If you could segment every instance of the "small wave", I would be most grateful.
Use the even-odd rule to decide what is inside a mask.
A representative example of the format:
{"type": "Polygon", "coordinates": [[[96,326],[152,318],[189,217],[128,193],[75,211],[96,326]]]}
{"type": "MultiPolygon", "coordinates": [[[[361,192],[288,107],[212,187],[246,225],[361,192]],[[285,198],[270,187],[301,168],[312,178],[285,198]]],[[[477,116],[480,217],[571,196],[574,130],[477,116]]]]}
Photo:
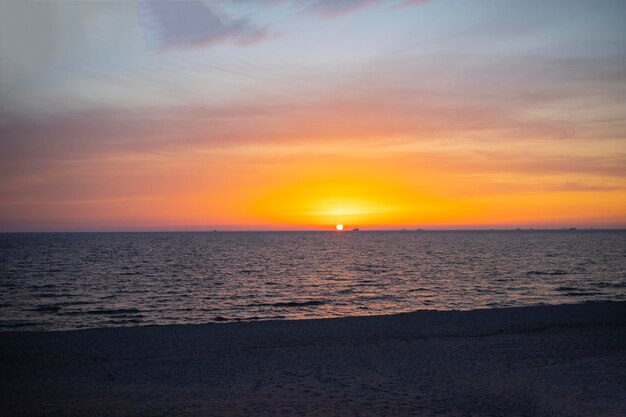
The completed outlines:
{"type": "Polygon", "coordinates": [[[603,282],[602,283],[598,283],[597,286],[603,288],[626,288],[626,282],[611,283],[607,283],[603,282]]]}
{"type": "Polygon", "coordinates": [[[372,286],[370,285],[377,286],[384,285],[380,280],[374,279],[361,279],[359,283],[359,286],[372,286]]]}
{"type": "Polygon", "coordinates": [[[0,322],[0,328],[14,328],[29,327],[41,325],[42,323],[33,322],[21,321],[7,321],[5,322],[0,322]]]}
{"type": "Polygon", "coordinates": [[[128,309],[107,309],[91,310],[77,311],[59,312],[58,315],[118,315],[133,314],[137,314],[141,312],[140,309],[130,308],[128,309]]]}
{"type": "Polygon", "coordinates": [[[61,309],[61,308],[70,306],[83,305],[94,304],[93,302],[83,301],[67,301],[65,302],[61,302],[49,304],[41,304],[34,307],[30,309],[30,311],[58,313],[61,309]]]}
{"type": "Polygon", "coordinates": [[[84,312],[85,314],[100,315],[107,315],[111,314],[114,315],[121,314],[125,314],[140,313],[140,310],[135,308],[129,308],[127,309],[111,309],[93,310],[89,310],[84,312]]]}
{"type": "Polygon", "coordinates": [[[250,316],[238,318],[237,318],[233,320],[240,321],[251,321],[268,320],[285,319],[286,317],[287,316],[279,315],[276,315],[272,316],[250,316]]]}
{"type": "Polygon", "coordinates": [[[365,295],[358,295],[354,297],[351,298],[351,301],[363,302],[364,301],[368,302],[380,300],[391,302],[397,300],[397,297],[392,296],[387,294],[369,294],[365,295]]]}
{"type": "Polygon", "coordinates": [[[143,320],[139,318],[133,318],[131,319],[111,320],[106,321],[106,323],[111,324],[135,324],[142,323],[143,320]]]}
{"type": "Polygon", "coordinates": [[[77,305],[84,305],[95,304],[94,302],[90,301],[63,301],[65,302],[60,302],[53,304],[55,305],[63,307],[77,305]]]}
{"type": "Polygon", "coordinates": [[[130,314],[115,314],[115,319],[141,319],[145,317],[143,314],[139,313],[132,313],[130,314]]]}
{"type": "Polygon", "coordinates": [[[432,289],[425,288],[421,287],[423,288],[415,288],[409,289],[406,291],[410,293],[417,292],[432,292],[432,289]]]}
{"type": "Polygon", "coordinates": [[[384,272],[388,272],[390,269],[387,267],[380,265],[359,265],[352,268],[354,271],[361,272],[379,273],[384,272]]]}
{"type": "Polygon", "coordinates": [[[41,293],[36,295],[38,299],[39,298],[55,298],[70,297],[74,296],[74,294],[66,293],[41,293]]]}
{"type": "Polygon", "coordinates": [[[567,292],[578,291],[579,289],[574,287],[562,286],[556,288],[557,291],[563,291],[567,292]]]}
{"type": "Polygon", "coordinates": [[[552,276],[563,275],[567,275],[568,273],[569,272],[563,270],[543,271],[538,271],[532,270],[534,271],[530,271],[526,272],[526,275],[548,275],[552,276]]]}
{"type": "MultiPolygon", "coordinates": [[[[183,308],[173,309],[173,311],[177,311],[184,312],[194,311],[194,308],[190,307],[187,307],[183,308]]],[[[159,307],[155,305],[152,307],[157,308],[159,307]]]]}
{"type": "Polygon", "coordinates": [[[54,304],[42,304],[44,305],[39,305],[29,310],[32,310],[30,311],[45,312],[50,312],[54,313],[58,312],[61,308],[61,306],[54,304]]]}
{"type": "Polygon", "coordinates": [[[501,294],[504,292],[490,288],[477,288],[474,290],[478,293],[485,294],[501,294]]]}
{"type": "Polygon", "coordinates": [[[271,316],[250,316],[244,317],[228,318],[221,316],[217,316],[213,318],[213,322],[234,322],[251,321],[268,320],[285,319],[287,316],[279,315],[275,315],[271,316]]]}
{"type": "Polygon", "coordinates": [[[100,296],[99,299],[102,300],[110,299],[118,297],[117,296],[117,294],[110,294],[108,295],[100,296]]]}
{"type": "Polygon", "coordinates": [[[573,297],[590,296],[598,295],[601,293],[590,291],[570,291],[572,292],[567,292],[561,295],[569,297],[573,297]]]}
{"type": "Polygon", "coordinates": [[[270,304],[268,305],[275,307],[297,307],[312,306],[316,306],[325,304],[325,302],[320,300],[308,300],[310,301],[296,302],[282,302],[270,304]]]}
{"type": "Polygon", "coordinates": [[[54,284],[35,284],[30,286],[31,289],[35,290],[48,289],[54,288],[57,286],[54,284]]]}

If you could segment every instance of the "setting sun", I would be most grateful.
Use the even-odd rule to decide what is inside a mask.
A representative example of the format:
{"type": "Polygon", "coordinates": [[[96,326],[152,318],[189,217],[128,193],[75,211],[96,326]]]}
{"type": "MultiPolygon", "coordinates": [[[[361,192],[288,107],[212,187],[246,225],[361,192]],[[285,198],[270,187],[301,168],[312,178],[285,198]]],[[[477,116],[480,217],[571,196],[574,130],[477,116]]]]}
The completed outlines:
{"type": "Polygon", "coordinates": [[[336,230],[338,231],[342,231],[344,228],[345,227],[341,224],[337,224],[336,226],[336,230]]]}

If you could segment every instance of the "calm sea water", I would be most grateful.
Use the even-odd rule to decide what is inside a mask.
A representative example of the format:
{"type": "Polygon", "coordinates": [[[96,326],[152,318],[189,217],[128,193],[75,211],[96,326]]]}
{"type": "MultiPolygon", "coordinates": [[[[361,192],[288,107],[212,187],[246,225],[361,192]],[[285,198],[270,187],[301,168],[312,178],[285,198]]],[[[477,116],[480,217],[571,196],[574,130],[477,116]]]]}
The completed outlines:
{"type": "Polygon", "coordinates": [[[413,232],[285,233],[133,233],[29,234],[0,234],[0,330],[53,330],[102,327],[270,319],[297,319],[397,313],[422,309],[461,309],[567,303],[600,300],[626,300],[626,232],[607,231],[413,232]]]}

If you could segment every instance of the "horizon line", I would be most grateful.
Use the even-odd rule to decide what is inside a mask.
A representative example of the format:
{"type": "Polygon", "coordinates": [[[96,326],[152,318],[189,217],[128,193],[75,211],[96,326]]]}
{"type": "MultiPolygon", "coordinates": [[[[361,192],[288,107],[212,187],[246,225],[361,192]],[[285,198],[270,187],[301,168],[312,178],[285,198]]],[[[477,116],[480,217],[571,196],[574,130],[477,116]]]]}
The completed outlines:
{"type": "Polygon", "coordinates": [[[626,227],[575,227],[541,228],[525,227],[503,228],[401,228],[379,229],[365,229],[356,227],[351,229],[347,229],[340,231],[333,229],[269,229],[265,230],[251,229],[220,229],[216,228],[197,230],[171,229],[123,230],[43,230],[21,231],[0,231],[0,234],[61,234],[100,233],[316,233],[325,232],[337,234],[361,232],[466,232],[517,231],[521,232],[536,231],[626,231],[626,227]]]}

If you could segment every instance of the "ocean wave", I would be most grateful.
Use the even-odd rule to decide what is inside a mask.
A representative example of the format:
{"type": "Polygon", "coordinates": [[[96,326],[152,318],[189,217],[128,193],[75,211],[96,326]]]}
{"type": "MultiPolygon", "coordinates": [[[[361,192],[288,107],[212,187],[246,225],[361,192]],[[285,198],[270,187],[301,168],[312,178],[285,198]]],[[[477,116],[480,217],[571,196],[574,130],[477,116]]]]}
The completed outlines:
{"type": "Polygon", "coordinates": [[[105,323],[117,325],[124,324],[137,324],[142,322],[143,320],[139,318],[133,318],[129,319],[121,319],[109,320],[105,323]]]}
{"type": "Polygon", "coordinates": [[[68,293],[40,293],[35,296],[38,298],[55,298],[70,297],[74,296],[74,294],[68,293]]]}
{"type": "Polygon", "coordinates": [[[31,327],[40,325],[43,324],[38,322],[20,321],[0,321],[0,328],[12,328],[31,327]]]}
{"type": "Polygon", "coordinates": [[[556,288],[557,291],[566,291],[564,292],[578,291],[579,289],[580,288],[565,286],[561,286],[556,288]]]}
{"type": "Polygon", "coordinates": [[[296,302],[298,301],[288,302],[281,302],[270,304],[269,305],[269,306],[278,307],[296,307],[315,306],[322,305],[326,304],[326,302],[321,300],[307,300],[309,301],[296,302]]]}
{"type": "Polygon", "coordinates": [[[50,312],[54,313],[58,312],[61,308],[62,307],[54,304],[42,304],[44,305],[39,305],[32,308],[30,311],[45,312],[50,312]]]}
{"type": "Polygon", "coordinates": [[[566,275],[570,273],[566,271],[558,269],[559,270],[545,271],[540,271],[534,270],[528,271],[527,270],[526,275],[551,275],[549,276],[566,275]]]}
{"type": "Polygon", "coordinates": [[[60,312],[59,315],[112,315],[133,314],[137,314],[142,312],[138,309],[134,308],[130,308],[126,309],[106,309],[90,310],[74,311],[60,312]]]}
{"type": "Polygon", "coordinates": [[[626,282],[608,283],[603,282],[601,283],[595,284],[599,287],[604,288],[626,288],[626,282]]]}
{"type": "Polygon", "coordinates": [[[269,316],[253,316],[239,317],[229,318],[221,316],[217,316],[213,318],[213,322],[244,322],[248,321],[271,320],[282,320],[286,318],[286,316],[280,315],[271,315],[269,316]]]}
{"type": "Polygon", "coordinates": [[[591,291],[572,291],[570,292],[566,292],[561,295],[571,297],[590,296],[599,295],[602,293],[591,291]]]}
{"type": "Polygon", "coordinates": [[[49,289],[54,288],[57,286],[54,284],[35,284],[30,286],[30,289],[35,291],[43,289],[49,289]]]}

